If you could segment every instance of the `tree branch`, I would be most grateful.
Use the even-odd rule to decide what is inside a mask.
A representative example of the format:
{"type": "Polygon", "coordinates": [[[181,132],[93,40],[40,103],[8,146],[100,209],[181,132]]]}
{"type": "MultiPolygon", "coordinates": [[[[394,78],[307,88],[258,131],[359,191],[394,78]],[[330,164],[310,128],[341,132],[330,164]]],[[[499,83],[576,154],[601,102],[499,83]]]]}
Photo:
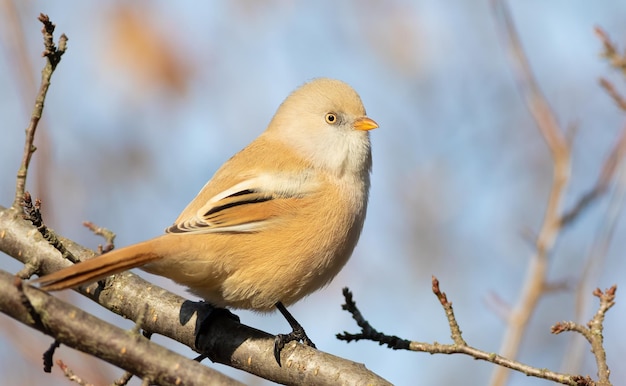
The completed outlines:
{"type": "Polygon", "coordinates": [[[150,341],[135,333],[132,334],[101,320],[42,291],[23,284],[21,280],[6,272],[0,270],[0,311],[25,324],[55,338],[56,342],[97,356],[119,367],[132,372],[143,378],[148,378],[161,385],[201,385],[209,384],[220,385],[235,385],[240,383],[216,371],[168,350],[150,341]]]}
{"type": "Polygon", "coordinates": [[[52,75],[66,50],[68,37],[63,33],[59,40],[58,47],[54,44],[53,37],[55,26],[49,19],[48,15],[40,14],[39,20],[44,25],[42,32],[44,39],[44,50],[42,55],[47,59],[46,64],[42,70],[41,82],[39,91],[36,98],[29,125],[26,129],[25,143],[23,155],[21,163],[17,173],[15,198],[12,207],[18,208],[24,195],[28,169],[32,155],[36,149],[33,144],[37,127],[43,113],[44,103],[47,92],[50,85],[52,75]]]}
{"type": "Polygon", "coordinates": [[[617,288],[616,284],[603,292],[598,287],[593,293],[600,301],[599,307],[596,313],[586,326],[571,321],[557,323],[551,329],[551,333],[558,334],[565,331],[572,331],[577,332],[584,336],[591,346],[591,350],[595,357],[598,370],[598,386],[608,386],[611,384],[609,379],[610,373],[606,358],[606,352],[603,345],[604,338],[603,335],[603,324],[606,313],[615,303],[615,295],[617,288]]]}
{"type": "MultiPolygon", "coordinates": [[[[141,329],[169,337],[197,351],[196,343],[207,352],[212,360],[243,370],[278,383],[289,384],[369,384],[390,384],[360,364],[322,352],[294,342],[287,345],[281,354],[282,367],[278,366],[273,356],[274,336],[226,318],[220,318],[211,324],[211,331],[197,331],[208,312],[206,305],[185,299],[150,283],[127,271],[108,279],[104,287],[94,284],[79,288],[79,292],[108,309],[131,320],[137,320],[144,311],[144,304],[147,308],[141,329]]],[[[0,250],[27,264],[35,264],[40,267],[40,274],[48,273],[69,265],[41,236],[31,225],[24,221],[16,210],[0,207],[0,250]]],[[[65,247],[81,260],[94,256],[94,252],[59,236],[65,247]]]]}
{"type": "Polygon", "coordinates": [[[589,340],[597,360],[599,381],[595,382],[588,376],[559,373],[543,368],[537,368],[498,354],[484,351],[467,344],[463,337],[452,307],[452,303],[448,301],[446,294],[440,290],[438,278],[432,277],[432,290],[442,306],[447,318],[453,344],[429,343],[413,341],[382,333],[373,328],[358,309],[349,290],[344,288],[344,295],[346,303],[341,307],[351,313],[353,318],[361,328],[361,332],[357,334],[346,333],[337,334],[337,338],[348,342],[362,340],[368,340],[384,344],[393,349],[399,349],[436,354],[464,354],[479,360],[490,362],[504,368],[520,372],[526,375],[548,380],[569,386],[606,386],[610,384],[608,379],[609,371],[606,361],[602,335],[604,316],[614,303],[616,286],[602,293],[599,289],[593,293],[601,299],[600,309],[589,323],[589,329],[571,322],[559,323],[552,327],[552,332],[556,334],[568,330],[579,332],[589,340]]]}

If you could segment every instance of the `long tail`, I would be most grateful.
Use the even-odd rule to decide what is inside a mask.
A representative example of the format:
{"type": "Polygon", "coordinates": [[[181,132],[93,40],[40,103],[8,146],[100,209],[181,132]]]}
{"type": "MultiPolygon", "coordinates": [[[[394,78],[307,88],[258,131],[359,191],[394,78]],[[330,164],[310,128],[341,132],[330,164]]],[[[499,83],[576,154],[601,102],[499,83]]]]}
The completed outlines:
{"type": "Polygon", "coordinates": [[[93,282],[109,276],[118,273],[143,265],[160,258],[160,256],[154,252],[150,245],[152,240],[149,240],[144,242],[116,250],[111,251],[102,255],[79,263],[41,277],[30,282],[40,284],[40,288],[47,291],[54,291],[66,289],[93,282]]]}

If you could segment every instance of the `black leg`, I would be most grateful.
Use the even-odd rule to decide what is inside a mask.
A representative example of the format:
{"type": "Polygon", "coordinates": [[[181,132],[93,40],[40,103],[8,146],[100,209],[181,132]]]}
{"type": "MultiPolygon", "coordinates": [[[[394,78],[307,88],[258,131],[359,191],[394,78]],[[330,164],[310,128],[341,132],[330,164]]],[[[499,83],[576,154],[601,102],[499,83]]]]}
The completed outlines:
{"type": "Polygon", "coordinates": [[[275,305],[291,326],[292,332],[288,334],[278,334],[275,339],[274,352],[275,358],[280,367],[280,353],[286,344],[292,341],[302,341],[302,343],[313,348],[316,348],[315,344],[309,338],[303,328],[293,316],[292,316],[281,302],[277,302],[275,305]]]}

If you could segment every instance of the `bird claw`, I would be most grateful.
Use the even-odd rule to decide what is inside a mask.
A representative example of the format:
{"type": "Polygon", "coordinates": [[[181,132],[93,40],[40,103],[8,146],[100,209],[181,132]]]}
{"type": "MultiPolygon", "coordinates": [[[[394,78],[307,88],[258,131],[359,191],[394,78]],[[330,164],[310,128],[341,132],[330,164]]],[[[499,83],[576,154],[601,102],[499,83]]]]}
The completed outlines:
{"type": "Polygon", "coordinates": [[[288,334],[280,334],[276,335],[274,345],[274,356],[279,366],[281,367],[280,354],[285,345],[292,341],[296,341],[301,342],[305,345],[314,348],[316,348],[315,344],[312,341],[307,335],[305,331],[302,326],[298,325],[299,326],[294,327],[292,332],[288,334]]]}
{"type": "MultiPolygon", "coordinates": [[[[240,318],[227,309],[213,306],[209,303],[200,303],[204,306],[203,313],[196,330],[195,346],[197,349],[201,349],[200,339],[204,334],[208,334],[214,322],[222,318],[230,319],[238,323],[240,322],[240,318]]],[[[201,355],[194,359],[200,361],[209,356],[201,355]]],[[[198,315],[200,319],[200,313],[198,315]]]]}
{"type": "Polygon", "coordinates": [[[279,334],[275,336],[274,352],[274,356],[279,366],[281,366],[280,357],[280,353],[286,344],[292,341],[300,341],[305,345],[316,349],[315,345],[307,335],[303,328],[289,312],[281,302],[277,302],[275,306],[286,319],[292,328],[292,332],[288,334],[279,334]]]}

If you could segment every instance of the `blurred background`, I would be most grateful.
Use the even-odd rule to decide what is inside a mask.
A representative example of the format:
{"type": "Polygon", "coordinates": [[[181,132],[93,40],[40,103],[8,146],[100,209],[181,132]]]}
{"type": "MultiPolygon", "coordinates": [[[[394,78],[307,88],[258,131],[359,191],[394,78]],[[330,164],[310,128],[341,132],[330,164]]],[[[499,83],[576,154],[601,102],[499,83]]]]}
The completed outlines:
{"type": "MultiPolygon", "coordinates": [[[[362,312],[374,327],[386,333],[424,342],[450,342],[446,318],[431,290],[431,275],[437,275],[453,306],[467,342],[486,351],[498,351],[506,325],[502,317],[517,298],[545,209],[552,176],[551,157],[515,86],[504,39],[490,1],[322,1],[137,2],[0,1],[0,115],[3,125],[0,146],[0,205],[12,205],[15,176],[22,155],[23,138],[38,87],[43,51],[38,14],[43,11],[69,39],[67,52],[54,75],[46,103],[27,189],[43,200],[46,224],[59,233],[94,249],[102,241],[80,225],[85,219],[116,231],[118,247],[160,235],[225,160],[261,133],[284,98],[305,81],[322,76],[342,79],[359,91],[368,113],[381,127],[372,132],[374,165],[369,211],[362,238],[351,260],[330,286],[290,308],[321,350],[361,363],[395,384],[487,385],[494,366],[465,357],[393,351],[371,342],[346,343],[334,339],[337,332],[358,330],[348,313],[341,310],[341,287],[350,287],[362,312]]],[[[592,187],[625,122],[625,116],[597,83],[600,76],[608,77],[625,94],[624,79],[599,56],[602,46],[592,29],[599,25],[622,47],[626,47],[626,1],[528,0],[510,2],[511,13],[538,81],[564,129],[574,127],[572,180],[565,201],[567,208],[592,187]]],[[[562,289],[542,298],[522,345],[519,360],[538,367],[562,370],[572,357],[570,334],[550,335],[551,324],[574,318],[576,287],[593,244],[607,219],[608,196],[603,197],[561,234],[552,253],[549,279],[562,289]]],[[[68,385],[58,367],[44,375],[40,358],[52,340],[0,314],[0,373],[7,385],[68,385]]],[[[626,284],[626,223],[621,221],[588,290],[626,284]]],[[[606,315],[605,332],[607,355],[615,385],[626,378],[626,368],[618,366],[626,355],[624,294],[618,291],[617,305],[606,315]]],[[[65,347],[55,354],[83,378],[96,384],[112,383],[123,371],[65,347]]],[[[281,316],[238,312],[244,323],[271,333],[285,332],[290,328],[281,316]]],[[[133,324],[68,291],[60,295],[99,316],[127,329],[133,324]]],[[[596,375],[595,362],[585,346],[576,373],[596,375]]],[[[268,384],[253,375],[207,363],[248,384],[268,384]]],[[[509,385],[543,385],[547,382],[513,373],[509,385]]],[[[192,358],[192,351],[160,336],[153,339],[192,358]]],[[[2,254],[0,269],[17,272],[21,265],[2,254]]],[[[152,280],[180,294],[185,290],[154,275],[152,280]]],[[[595,312],[597,301],[590,298],[585,320],[595,312]]]]}

